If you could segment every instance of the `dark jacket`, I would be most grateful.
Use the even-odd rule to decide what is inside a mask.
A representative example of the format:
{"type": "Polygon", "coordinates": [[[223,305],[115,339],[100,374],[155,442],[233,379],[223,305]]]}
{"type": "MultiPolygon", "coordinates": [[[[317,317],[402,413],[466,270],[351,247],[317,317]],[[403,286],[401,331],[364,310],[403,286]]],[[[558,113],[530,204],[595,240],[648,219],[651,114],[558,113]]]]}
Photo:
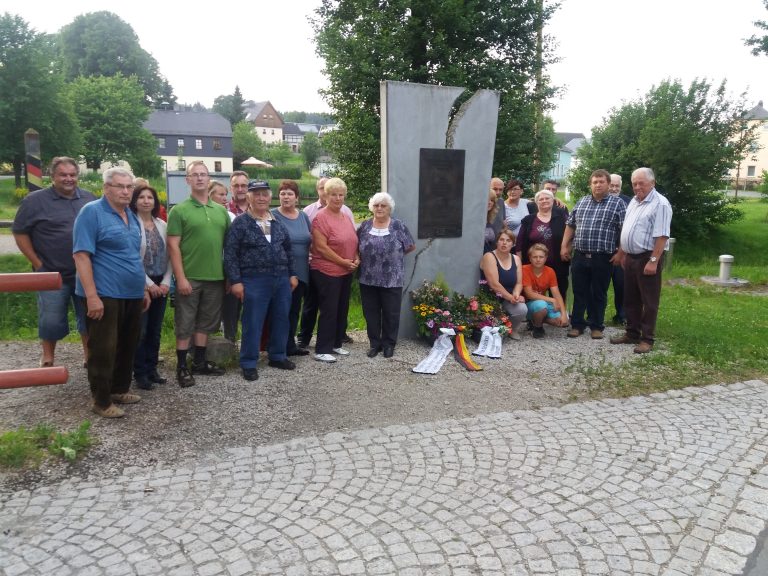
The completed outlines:
{"type": "Polygon", "coordinates": [[[224,246],[224,268],[226,276],[231,284],[241,283],[243,277],[252,277],[261,275],[288,276],[294,276],[292,249],[290,237],[286,228],[277,220],[270,220],[271,243],[267,239],[261,228],[254,218],[247,213],[236,217],[227,233],[224,246]]]}
{"type": "MultiPolygon", "coordinates": [[[[553,206],[550,228],[554,234],[552,239],[554,255],[554,271],[559,278],[563,274],[567,275],[569,266],[569,262],[563,262],[560,257],[560,249],[562,242],[566,224],[565,210],[561,210],[555,211],[553,206]]],[[[523,264],[529,264],[528,254],[528,250],[533,243],[530,238],[531,229],[534,221],[536,218],[536,214],[531,214],[522,219],[520,230],[517,237],[514,251],[520,255],[523,264]]]]}

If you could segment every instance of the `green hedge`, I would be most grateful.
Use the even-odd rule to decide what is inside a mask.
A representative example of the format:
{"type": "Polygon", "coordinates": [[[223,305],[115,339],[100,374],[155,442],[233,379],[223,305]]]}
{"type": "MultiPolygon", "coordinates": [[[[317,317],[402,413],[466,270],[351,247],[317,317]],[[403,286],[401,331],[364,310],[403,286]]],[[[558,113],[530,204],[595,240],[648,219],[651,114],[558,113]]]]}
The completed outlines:
{"type": "Polygon", "coordinates": [[[291,167],[287,166],[268,168],[260,168],[245,166],[240,167],[247,173],[251,179],[273,180],[276,179],[287,179],[300,180],[302,176],[301,167],[291,167]]]}

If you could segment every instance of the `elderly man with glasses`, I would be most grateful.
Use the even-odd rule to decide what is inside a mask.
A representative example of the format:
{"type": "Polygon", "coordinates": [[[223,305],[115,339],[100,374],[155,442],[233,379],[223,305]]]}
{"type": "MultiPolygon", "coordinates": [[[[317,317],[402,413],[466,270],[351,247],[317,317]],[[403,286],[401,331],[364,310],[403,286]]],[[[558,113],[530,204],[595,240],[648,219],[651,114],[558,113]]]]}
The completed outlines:
{"type": "Polygon", "coordinates": [[[134,356],[139,340],[141,328],[141,313],[150,305],[150,297],[146,291],[144,269],[141,251],[141,226],[135,214],[128,208],[133,194],[133,174],[124,168],[116,167],[104,171],[103,198],[83,207],[75,221],[73,231],[73,257],[77,271],[76,294],[85,300],[88,337],[88,378],[93,399],[92,411],[103,417],[111,418],[123,417],[124,411],[115,404],[131,404],[141,401],[138,395],[129,393],[134,356]]]}

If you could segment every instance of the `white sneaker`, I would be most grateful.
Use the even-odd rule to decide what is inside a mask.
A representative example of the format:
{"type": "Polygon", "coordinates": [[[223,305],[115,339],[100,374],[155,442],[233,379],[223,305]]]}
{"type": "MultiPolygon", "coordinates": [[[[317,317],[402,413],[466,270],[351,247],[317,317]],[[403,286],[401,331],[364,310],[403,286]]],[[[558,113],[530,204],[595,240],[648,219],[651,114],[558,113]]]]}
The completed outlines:
{"type": "Polygon", "coordinates": [[[341,348],[335,348],[333,349],[333,353],[340,355],[349,355],[350,353],[349,351],[345,349],[340,347],[341,348]]]}
{"type": "Polygon", "coordinates": [[[329,354],[316,354],[315,353],[314,358],[319,361],[330,363],[336,362],[336,358],[333,356],[329,354]]]}

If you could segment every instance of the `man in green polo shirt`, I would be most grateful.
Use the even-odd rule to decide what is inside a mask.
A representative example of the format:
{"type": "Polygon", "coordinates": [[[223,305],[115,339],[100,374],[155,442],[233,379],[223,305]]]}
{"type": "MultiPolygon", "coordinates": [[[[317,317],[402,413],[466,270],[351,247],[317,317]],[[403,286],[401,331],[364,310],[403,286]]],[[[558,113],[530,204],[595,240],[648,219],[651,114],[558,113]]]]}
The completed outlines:
{"type": "Polygon", "coordinates": [[[223,375],[224,370],[206,359],[207,336],[219,329],[224,291],[223,252],[224,239],[230,223],[230,218],[225,208],[209,199],[208,188],[210,177],[206,165],[201,161],[193,161],[187,166],[186,179],[191,191],[189,198],[173,207],[169,214],[167,232],[167,246],[176,281],[175,327],[177,355],[177,380],[180,388],[195,385],[194,374],[223,375]],[[194,355],[191,370],[186,366],[190,343],[194,343],[194,355]]]}

